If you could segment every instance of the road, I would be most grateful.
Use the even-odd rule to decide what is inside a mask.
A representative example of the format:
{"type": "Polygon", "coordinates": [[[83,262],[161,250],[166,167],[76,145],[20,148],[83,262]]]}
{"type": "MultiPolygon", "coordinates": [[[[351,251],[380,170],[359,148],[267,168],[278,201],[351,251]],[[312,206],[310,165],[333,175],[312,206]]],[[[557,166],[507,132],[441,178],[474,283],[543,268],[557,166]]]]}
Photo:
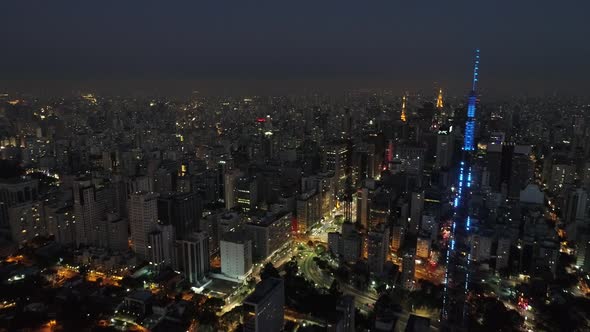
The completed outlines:
{"type": "MultiPolygon", "coordinates": [[[[300,271],[307,279],[316,284],[317,287],[329,288],[335,278],[326,272],[321,270],[313,260],[316,255],[311,250],[307,250],[302,253],[302,257],[299,262],[300,271]]],[[[376,301],[378,297],[374,292],[359,290],[350,285],[345,283],[341,283],[340,286],[341,291],[345,294],[354,296],[356,304],[359,309],[365,309],[369,305],[373,305],[376,301]]]]}
{"type": "MultiPolygon", "coordinates": [[[[280,248],[264,261],[253,265],[250,276],[254,278],[257,282],[260,281],[260,272],[266,263],[271,262],[277,268],[291,259],[296,252],[295,247],[296,244],[292,241],[289,242],[280,248]]],[[[230,311],[240,304],[251,290],[249,288],[247,292],[243,291],[249,286],[246,281],[239,285],[236,289],[225,298],[226,303],[217,314],[222,315],[230,311]]]]}

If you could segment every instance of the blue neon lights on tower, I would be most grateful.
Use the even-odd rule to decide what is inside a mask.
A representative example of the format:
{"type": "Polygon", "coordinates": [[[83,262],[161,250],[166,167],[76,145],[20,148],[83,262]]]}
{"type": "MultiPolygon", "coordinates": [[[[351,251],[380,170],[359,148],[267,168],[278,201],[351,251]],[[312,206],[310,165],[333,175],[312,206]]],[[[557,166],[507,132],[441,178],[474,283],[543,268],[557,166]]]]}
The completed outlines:
{"type": "Polygon", "coordinates": [[[463,150],[468,151],[473,151],[475,147],[474,145],[475,125],[476,106],[477,100],[477,83],[479,79],[478,75],[479,67],[479,61],[480,57],[479,53],[479,49],[476,49],[474,67],[473,77],[472,84],[472,88],[468,100],[467,114],[467,118],[465,126],[465,133],[463,150]]]}

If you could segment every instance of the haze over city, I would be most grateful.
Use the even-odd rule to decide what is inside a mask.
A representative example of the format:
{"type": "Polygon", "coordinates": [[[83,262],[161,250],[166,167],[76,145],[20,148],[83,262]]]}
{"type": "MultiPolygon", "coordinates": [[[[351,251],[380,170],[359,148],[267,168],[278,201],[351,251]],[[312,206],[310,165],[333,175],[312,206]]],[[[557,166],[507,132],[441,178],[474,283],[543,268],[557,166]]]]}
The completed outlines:
{"type": "Polygon", "coordinates": [[[589,3],[568,1],[341,1],[174,2],[150,1],[22,1],[2,4],[0,63],[0,331],[358,332],[589,331],[590,321],[590,82],[589,3]]]}
{"type": "Polygon", "coordinates": [[[23,1],[5,3],[0,28],[5,31],[3,51],[0,55],[1,86],[7,89],[66,92],[95,88],[113,93],[117,91],[186,95],[196,89],[216,93],[285,93],[310,90],[337,92],[343,89],[382,88],[397,90],[425,90],[437,82],[453,93],[463,93],[470,70],[464,65],[470,58],[470,50],[478,47],[486,51],[486,65],[481,71],[487,82],[482,88],[488,94],[512,95],[516,93],[539,95],[559,92],[567,94],[582,93],[590,82],[590,67],[586,60],[590,53],[590,45],[583,41],[590,33],[585,14],[590,8],[589,3],[569,1],[562,2],[525,0],[483,2],[455,1],[451,2],[433,1],[414,2],[382,1],[366,4],[350,1],[311,1],[285,2],[265,1],[254,4],[239,2],[179,2],[165,5],[157,1],[103,1],[99,3],[23,1]]]}

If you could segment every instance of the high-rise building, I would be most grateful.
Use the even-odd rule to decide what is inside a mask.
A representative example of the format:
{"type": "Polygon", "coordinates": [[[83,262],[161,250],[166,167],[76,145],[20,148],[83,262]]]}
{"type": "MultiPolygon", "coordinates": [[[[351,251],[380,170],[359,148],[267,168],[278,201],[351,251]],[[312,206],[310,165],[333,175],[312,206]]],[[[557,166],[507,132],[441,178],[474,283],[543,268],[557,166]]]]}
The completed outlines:
{"type": "Polygon", "coordinates": [[[573,183],[575,179],[575,165],[566,164],[560,163],[562,164],[553,164],[551,170],[550,176],[550,180],[548,186],[551,191],[557,193],[561,192],[561,190],[565,188],[565,186],[573,183]]]}
{"type": "Polygon", "coordinates": [[[257,220],[254,220],[245,226],[246,232],[252,240],[254,261],[264,260],[290,240],[291,236],[291,227],[292,213],[280,212],[278,213],[269,213],[263,217],[257,220]]]}
{"type": "Polygon", "coordinates": [[[425,194],[423,190],[419,192],[412,192],[411,196],[410,217],[408,229],[408,233],[413,234],[417,234],[421,223],[424,204],[425,194]]]}
{"type": "Polygon", "coordinates": [[[431,239],[432,238],[428,237],[419,236],[417,239],[416,252],[416,256],[420,258],[427,259],[428,259],[430,255],[431,243],[431,239]]]}
{"type": "Polygon", "coordinates": [[[499,270],[507,268],[509,263],[510,248],[511,244],[510,239],[506,237],[500,237],[498,240],[496,255],[496,270],[499,270]]]}
{"type": "Polygon", "coordinates": [[[256,208],[258,204],[259,194],[259,189],[258,182],[256,178],[241,177],[237,180],[235,195],[236,206],[247,212],[251,210],[256,208]]]}
{"type": "Polygon", "coordinates": [[[8,209],[13,206],[32,202],[38,200],[38,180],[25,177],[17,177],[19,178],[4,179],[0,180],[0,228],[9,228],[9,222],[8,209]]]}
{"type": "Polygon", "coordinates": [[[349,295],[345,295],[340,298],[339,302],[336,307],[334,319],[330,322],[328,322],[327,331],[330,332],[355,332],[355,301],[354,296],[349,295]]]}
{"type": "Polygon", "coordinates": [[[33,179],[26,177],[17,177],[19,178],[4,179],[0,180],[0,202],[9,206],[36,200],[38,199],[38,190],[39,182],[37,179],[33,179]]]}
{"type": "Polygon", "coordinates": [[[252,247],[252,241],[245,236],[244,233],[239,232],[229,232],[224,234],[224,235],[220,242],[221,268],[221,272],[228,277],[236,279],[243,279],[249,272],[252,267],[252,256],[253,252],[252,247]]]}
{"type": "Polygon", "coordinates": [[[351,262],[355,262],[361,257],[362,253],[363,238],[355,228],[354,224],[348,222],[344,222],[342,226],[342,234],[339,241],[339,252],[344,261],[351,262]]]}
{"type": "Polygon", "coordinates": [[[413,289],[414,284],[415,268],[415,260],[416,256],[414,248],[410,248],[403,254],[402,263],[402,272],[401,281],[404,288],[409,290],[413,289]]]}
{"type": "Polygon", "coordinates": [[[493,239],[492,237],[482,232],[479,234],[473,234],[471,241],[471,259],[474,261],[485,261],[491,257],[491,251],[493,239]]]}
{"type": "Polygon", "coordinates": [[[179,271],[183,273],[186,279],[191,285],[198,286],[202,285],[210,269],[210,260],[209,241],[207,233],[202,231],[197,231],[185,237],[185,239],[177,241],[176,265],[179,271]]]}
{"type": "Polygon", "coordinates": [[[329,233],[328,234],[328,248],[331,253],[338,258],[339,254],[340,256],[339,245],[341,234],[337,232],[331,232],[329,233]]]}
{"type": "Polygon", "coordinates": [[[242,218],[240,213],[234,212],[226,212],[216,216],[215,227],[213,227],[217,229],[217,242],[219,242],[223,237],[225,233],[238,231],[242,225],[242,218]]]}
{"type": "Polygon", "coordinates": [[[412,175],[420,177],[424,169],[424,165],[426,149],[425,147],[406,144],[401,144],[396,146],[394,154],[394,164],[398,165],[394,171],[404,172],[412,175]]]}
{"type": "Polygon", "coordinates": [[[297,217],[298,233],[305,233],[320,221],[322,217],[321,212],[321,198],[319,194],[314,190],[302,194],[297,200],[297,217]]]}
{"type": "Polygon", "coordinates": [[[157,201],[158,213],[158,219],[160,223],[165,225],[169,224],[174,226],[176,234],[179,238],[191,234],[199,229],[199,222],[202,216],[202,202],[199,193],[164,193],[159,196],[157,201]]]}
{"type": "Polygon", "coordinates": [[[224,198],[225,208],[229,210],[236,206],[236,192],[237,182],[239,178],[243,175],[241,171],[236,169],[232,169],[234,170],[229,170],[225,172],[224,179],[224,198]]]}
{"type": "Polygon", "coordinates": [[[167,266],[170,267],[174,266],[175,262],[175,239],[176,239],[174,227],[169,224],[164,225],[162,224],[158,224],[155,229],[148,234],[148,249],[149,255],[148,259],[155,269],[160,269],[167,266]]]}
{"type": "Polygon", "coordinates": [[[335,193],[336,197],[344,197],[346,186],[346,181],[348,173],[348,167],[349,149],[347,145],[342,143],[343,144],[335,144],[329,145],[326,149],[324,159],[324,171],[333,171],[335,175],[335,193]]]}
{"type": "Polygon", "coordinates": [[[505,142],[501,144],[488,144],[487,148],[486,157],[487,170],[489,175],[489,185],[494,192],[502,192],[512,198],[518,198],[520,193],[533,178],[533,164],[530,158],[531,151],[531,146],[527,145],[517,145],[505,142]]]}
{"type": "Polygon", "coordinates": [[[355,186],[360,183],[364,180],[370,178],[374,178],[379,170],[376,166],[379,163],[376,163],[375,146],[374,144],[363,143],[355,144],[353,152],[351,158],[351,172],[352,182],[355,186]]]}
{"type": "Polygon", "coordinates": [[[8,218],[13,241],[20,245],[31,240],[35,237],[41,235],[46,235],[46,230],[45,219],[43,215],[43,204],[39,201],[30,201],[28,202],[22,203],[8,207],[8,218]]]}
{"type": "MultiPolygon", "coordinates": [[[[63,245],[75,244],[76,237],[75,236],[75,219],[74,210],[71,205],[61,207],[57,206],[44,206],[45,210],[44,212],[47,228],[47,233],[54,236],[55,241],[63,245]]],[[[125,229],[126,236],[127,238],[127,229],[125,229]]]]}
{"type": "Polygon", "coordinates": [[[277,278],[268,278],[259,283],[253,293],[248,296],[244,301],[244,332],[257,332],[282,331],[284,323],[284,307],[285,303],[284,290],[284,280],[277,278]]]}
{"type": "Polygon", "coordinates": [[[399,250],[403,243],[405,236],[405,231],[406,227],[403,225],[399,224],[395,224],[392,229],[392,249],[395,251],[399,250]]]}
{"type": "Polygon", "coordinates": [[[149,238],[149,234],[157,229],[158,219],[158,210],[157,208],[158,194],[154,193],[141,192],[137,192],[130,195],[128,204],[131,241],[132,248],[139,258],[148,260],[150,257],[149,238]]]}
{"type": "Polygon", "coordinates": [[[357,214],[356,219],[358,224],[368,231],[369,227],[369,222],[371,214],[372,201],[374,194],[376,185],[374,179],[367,179],[362,186],[358,191],[356,196],[357,206],[356,210],[357,214]]]}
{"type": "Polygon", "coordinates": [[[577,188],[568,192],[566,198],[566,207],[564,215],[563,222],[568,223],[584,222],[588,215],[588,194],[586,190],[582,188],[577,188]]]}
{"type": "Polygon", "coordinates": [[[106,204],[108,196],[106,189],[98,185],[94,184],[89,180],[80,180],[73,183],[74,201],[76,243],[78,246],[83,245],[102,247],[106,247],[106,238],[100,238],[107,234],[106,229],[106,204]]]}
{"type": "Polygon", "coordinates": [[[454,136],[450,130],[450,128],[445,127],[439,129],[437,136],[436,156],[435,165],[437,169],[445,168],[449,168],[451,165],[453,160],[454,144],[454,136]]]}
{"type": "Polygon", "coordinates": [[[108,248],[116,252],[122,252],[128,250],[129,248],[128,220],[125,218],[121,218],[118,214],[107,213],[108,243],[108,248]]]}
{"type": "Polygon", "coordinates": [[[389,231],[382,226],[380,230],[370,231],[367,236],[368,258],[368,263],[370,272],[377,274],[383,273],[385,264],[387,260],[389,251],[389,231]]]}

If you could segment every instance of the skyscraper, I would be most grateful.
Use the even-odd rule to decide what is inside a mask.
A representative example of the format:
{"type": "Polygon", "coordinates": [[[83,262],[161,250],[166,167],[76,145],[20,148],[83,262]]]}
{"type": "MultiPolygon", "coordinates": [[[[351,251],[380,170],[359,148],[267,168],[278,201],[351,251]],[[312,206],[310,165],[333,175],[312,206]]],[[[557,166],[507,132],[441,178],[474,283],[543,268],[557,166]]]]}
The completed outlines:
{"type": "Polygon", "coordinates": [[[424,207],[424,191],[420,191],[418,192],[413,192],[411,195],[410,218],[408,230],[408,233],[413,234],[417,234],[421,223],[422,218],[422,214],[424,207]]]}
{"type": "Polygon", "coordinates": [[[158,217],[157,212],[157,204],[158,194],[154,193],[141,192],[137,192],[130,195],[128,204],[129,212],[129,218],[131,238],[132,248],[139,258],[144,259],[150,259],[149,234],[153,231],[157,230],[158,217]]]}
{"type": "Polygon", "coordinates": [[[183,273],[186,279],[191,285],[200,286],[206,277],[210,269],[210,261],[209,242],[207,233],[202,231],[197,231],[186,236],[185,239],[177,241],[176,267],[183,273]]]}
{"type": "Polygon", "coordinates": [[[348,166],[349,150],[346,144],[342,143],[338,144],[332,144],[327,147],[325,152],[324,167],[324,171],[333,171],[335,174],[335,195],[340,198],[344,195],[346,188],[347,172],[348,166]]]}
{"type": "Polygon", "coordinates": [[[403,254],[402,263],[402,276],[401,281],[404,288],[409,290],[413,289],[415,272],[415,248],[410,248],[403,254]]]}
{"type": "Polygon", "coordinates": [[[244,317],[244,332],[257,332],[280,331],[283,329],[284,321],[284,307],[285,303],[284,290],[284,280],[277,278],[271,278],[261,281],[257,286],[253,293],[248,296],[244,301],[245,314],[244,317]]]}
{"type": "Polygon", "coordinates": [[[74,203],[74,211],[76,218],[75,228],[76,234],[76,245],[102,246],[106,245],[105,241],[101,241],[100,236],[102,234],[106,235],[106,220],[106,206],[107,194],[104,188],[97,185],[93,184],[91,180],[80,180],[73,183],[74,203]]]}
{"type": "Polygon", "coordinates": [[[252,258],[253,254],[252,241],[245,236],[244,233],[233,232],[229,232],[224,234],[224,235],[220,242],[221,272],[228,277],[236,279],[242,279],[250,270],[252,266],[252,258]]]}
{"type": "Polygon", "coordinates": [[[385,262],[387,261],[389,249],[389,230],[384,227],[380,227],[381,229],[369,232],[367,236],[368,258],[368,263],[370,272],[377,274],[381,274],[384,270],[385,262]]]}
{"type": "Polygon", "coordinates": [[[176,237],[174,227],[170,224],[162,225],[164,224],[157,224],[155,229],[148,234],[148,248],[149,256],[148,258],[150,262],[156,269],[160,269],[164,267],[172,267],[175,263],[175,241],[176,237]]]}
{"type": "Polygon", "coordinates": [[[573,223],[583,223],[588,216],[588,194],[586,190],[582,188],[576,188],[578,189],[568,191],[566,198],[566,207],[563,220],[566,224],[573,223]]]}
{"type": "Polygon", "coordinates": [[[439,169],[442,168],[449,168],[451,165],[453,157],[454,143],[454,136],[448,127],[441,127],[437,134],[437,139],[436,154],[435,167],[439,169]]]}
{"type": "Polygon", "coordinates": [[[177,236],[181,237],[189,235],[198,230],[199,226],[199,222],[202,216],[202,203],[200,195],[197,193],[167,193],[159,195],[157,204],[158,210],[158,218],[160,223],[165,225],[169,224],[174,226],[177,236]]]}

